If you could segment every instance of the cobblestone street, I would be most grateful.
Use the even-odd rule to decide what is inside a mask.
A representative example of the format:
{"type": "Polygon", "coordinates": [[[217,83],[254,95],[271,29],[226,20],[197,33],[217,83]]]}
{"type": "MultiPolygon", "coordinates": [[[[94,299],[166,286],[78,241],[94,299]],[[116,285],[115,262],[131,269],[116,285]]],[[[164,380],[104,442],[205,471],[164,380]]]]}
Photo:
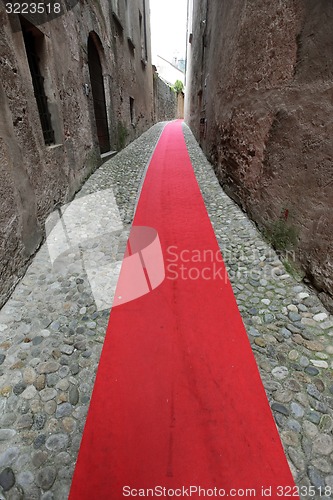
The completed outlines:
{"type": "MultiPolygon", "coordinates": [[[[64,500],[68,495],[111,307],[112,298],[146,167],[165,124],[160,122],[103,165],[90,177],[76,197],[74,202],[51,216],[47,225],[48,241],[41,247],[25,275],[0,313],[0,498],[14,500],[23,499],[64,500]],[[52,245],[52,231],[61,226],[62,220],[69,224],[71,205],[83,209],[88,229],[63,248],[55,249],[52,245]],[[96,271],[104,267],[112,269],[113,277],[110,283],[103,282],[96,271]],[[102,196],[105,190],[114,198],[113,206],[102,196]],[[100,207],[98,213],[92,201],[98,198],[100,207]]],[[[288,273],[276,254],[243,212],[222,190],[212,169],[187,126],[183,125],[187,146],[199,185],[226,264],[238,304],[259,369],[266,392],[296,484],[304,494],[300,498],[333,499],[333,317],[327,312],[314,291],[288,273]]],[[[69,227],[63,227],[63,234],[67,234],[69,227]]]]}

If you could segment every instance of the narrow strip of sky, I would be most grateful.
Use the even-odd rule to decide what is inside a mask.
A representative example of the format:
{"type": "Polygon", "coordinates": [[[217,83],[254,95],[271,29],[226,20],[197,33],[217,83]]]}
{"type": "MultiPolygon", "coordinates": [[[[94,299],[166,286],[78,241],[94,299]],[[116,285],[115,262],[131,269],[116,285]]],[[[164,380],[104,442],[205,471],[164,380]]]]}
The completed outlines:
{"type": "Polygon", "coordinates": [[[181,59],[185,59],[186,47],[186,31],[187,9],[187,0],[150,0],[151,22],[152,44],[152,59],[154,64],[157,54],[172,62],[173,58],[181,59]]]}

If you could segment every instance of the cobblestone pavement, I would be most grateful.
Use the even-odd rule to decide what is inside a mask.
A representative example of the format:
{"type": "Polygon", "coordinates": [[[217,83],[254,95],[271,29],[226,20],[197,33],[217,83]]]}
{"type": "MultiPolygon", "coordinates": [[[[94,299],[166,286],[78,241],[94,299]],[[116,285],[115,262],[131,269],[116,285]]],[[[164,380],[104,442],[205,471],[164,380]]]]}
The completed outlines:
{"type": "Polygon", "coordinates": [[[242,211],[228,198],[219,185],[212,168],[195,142],[189,130],[185,125],[185,136],[193,166],[222,252],[237,301],[260,372],[267,395],[296,484],[302,493],[301,498],[324,499],[333,498],[333,340],[333,318],[326,310],[315,294],[304,283],[300,283],[287,273],[283,264],[255,227],[242,211]]]}
{"type": "MultiPolygon", "coordinates": [[[[48,238],[10,299],[0,312],[0,499],[63,499],[67,498],[106,328],[114,289],[144,171],[163,127],[162,123],[155,126],[95,172],[77,195],[75,201],[52,215],[47,225],[48,238]],[[110,284],[103,281],[103,269],[111,276],[110,284]]],[[[242,211],[223,193],[210,166],[185,125],[185,135],[195,172],[225,260],[233,287],[284,447],[297,485],[305,489],[302,498],[333,499],[333,344],[333,320],[313,292],[286,272],[284,266],[242,211]]]]}

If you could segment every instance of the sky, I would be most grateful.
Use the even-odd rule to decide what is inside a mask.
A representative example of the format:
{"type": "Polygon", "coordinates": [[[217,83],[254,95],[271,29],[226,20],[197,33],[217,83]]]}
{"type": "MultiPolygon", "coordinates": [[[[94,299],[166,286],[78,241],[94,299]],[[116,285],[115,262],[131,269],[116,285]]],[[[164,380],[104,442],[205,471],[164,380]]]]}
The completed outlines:
{"type": "Polygon", "coordinates": [[[176,56],[178,59],[185,58],[186,46],[186,30],[187,8],[187,0],[150,0],[151,23],[152,45],[152,60],[154,65],[156,55],[159,55],[170,61],[176,56]]]}

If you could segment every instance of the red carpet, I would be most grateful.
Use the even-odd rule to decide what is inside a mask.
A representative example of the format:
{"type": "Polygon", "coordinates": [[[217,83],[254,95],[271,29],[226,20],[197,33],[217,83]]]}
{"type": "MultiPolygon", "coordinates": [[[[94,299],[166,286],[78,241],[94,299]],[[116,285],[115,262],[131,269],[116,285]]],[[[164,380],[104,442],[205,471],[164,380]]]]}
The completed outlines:
{"type": "MultiPolygon", "coordinates": [[[[190,162],[182,132],[181,121],[167,125],[156,148],[147,173],[134,221],[134,226],[148,226],[157,230],[163,251],[166,268],[166,278],[159,286],[141,297],[112,309],[110,319],[70,494],[70,500],[120,499],[129,496],[126,487],[138,489],[162,487],[172,490],[193,487],[211,489],[225,489],[225,496],[265,498],[282,498],[278,486],[295,488],[230,284],[224,280],[224,266],[218,254],[218,245],[190,162]],[[175,255],[181,256],[185,271],[180,269],[181,262],[174,263],[175,255]],[[262,495],[262,486],[272,489],[270,495],[262,495]],[[257,494],[241,493],[250,487],[257,494]],[[176,272],[184,274],[175,279],[176,272]]],[[[186,490],[166,493],[157,489],[166,498],[180,493],[186,498],[186,490]]],[[[202,498],[204,492],[191,489],[192,498],[202,498]]]]}

